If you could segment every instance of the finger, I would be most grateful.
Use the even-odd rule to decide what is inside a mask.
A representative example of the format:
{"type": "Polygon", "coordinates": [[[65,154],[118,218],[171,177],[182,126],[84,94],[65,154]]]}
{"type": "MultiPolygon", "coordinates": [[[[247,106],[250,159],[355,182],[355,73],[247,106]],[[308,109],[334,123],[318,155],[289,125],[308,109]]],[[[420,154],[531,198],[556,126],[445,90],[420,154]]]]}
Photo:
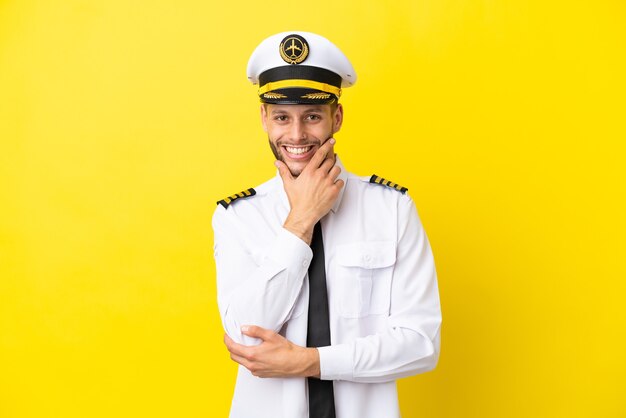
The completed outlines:
{"type": "Polygon", "coordinates": [[[246,356],[249,350],[249,347],[246,346],[241,344],[236,343],[235,341],[226,334],[225,333],[224,341],[227,348],[230,353],[235,354],[241,356],[246,356]]]}
{"type": "Polygon", "coordinates": [[[330,170],[328,174],[329,176],[333,181],[334,182],[337,178],[341,172],[341,168],[339,166],[335,165],[330,169],[330,170]]]}
{"type": "Polygon", "coordinates": [[[234,344],[234,340],[232,340],[225,332],[224,337],[224,343],[229,350],[230,352],[230,347],[234,344]]]}
{"type": "Polygon", "coordinates": [[[251,362],[243,358],[231,357],[231,359],[240,365],[246,368],[253,375],[257,377],[267,377],[265,372],[264,372],[263,368],[253,362],[251,362]]]}
{"type": "Polygon", "coordinates": [[[313,170],[319,168],[322,163],[327,157],[328,155],[332,155],[335,142],[336,142],[334,138],[331,138],[325,142],[316,152],[309,163],[306,168],[311,167],[313,170]]]}
{"type": "MultiPolygon", "coordinates": [[[[329,173],[331,169],[335,166],[335,159],[330,157],[324,160],[320,167],[320,170],[322,170],[327,173],[329,173]]],[[[335,154],[330,154],[333,155],[335,154]]]]}
{"type": "Polygon", "coordinates": [[[338,190],[339,190],[344,187],[345,181],[341,179],[339,179],[335,181],[334,186],[338,188],[338,190]]]}
{"type": "Polygon", "coordinates": [[[259,338],[264,341],[269,339],[275,334],[273,331],[257,326],[251,325],[241,326],[242,333],[250,337],[259,338]]]}
{"type": "Polygon", "coordinates": [[[231,354],[231,360],[235,362],[249,370],[252,374],[256,376],[257,374],[258,367],[254,365],[254,363],[243,357],[234,355],[231,354]]]}
{"type": "Polygon", "coordinates": [[[283,183],[293,180],[293,176],[292,176],[290,171],[286,164],[281,161],[277,160],[275,162],[275,166],[276,166],[283,181],[283,183]]]}
{"type": "Polygon", "coordinates": [[[243,357],[239,356],[240,355],[232,354],[231,352],[230,356],[231,360],[245,367],[248,367],[249,365],[249,361],[243,357]]]}

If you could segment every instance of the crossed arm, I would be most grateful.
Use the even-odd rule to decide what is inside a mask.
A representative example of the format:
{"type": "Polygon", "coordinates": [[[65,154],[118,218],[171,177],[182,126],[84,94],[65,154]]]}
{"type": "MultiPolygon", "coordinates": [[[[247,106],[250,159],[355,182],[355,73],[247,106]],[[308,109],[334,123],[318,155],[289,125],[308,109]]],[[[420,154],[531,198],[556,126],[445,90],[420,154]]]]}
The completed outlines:
{"type": "Polygon", "coordinates": [[[298,346],[277,333],[257,326],[244,326],[241,331],[247,336],[262,339],[262,344],[255,346],[248,346],[237,343],[226,334],[224,336],[224,342],[230,353],[231,359],[245,367],[254,375],[258,377],[315,377],[319,378],[320,372],[319,354],[317,349],[298,346]]]}

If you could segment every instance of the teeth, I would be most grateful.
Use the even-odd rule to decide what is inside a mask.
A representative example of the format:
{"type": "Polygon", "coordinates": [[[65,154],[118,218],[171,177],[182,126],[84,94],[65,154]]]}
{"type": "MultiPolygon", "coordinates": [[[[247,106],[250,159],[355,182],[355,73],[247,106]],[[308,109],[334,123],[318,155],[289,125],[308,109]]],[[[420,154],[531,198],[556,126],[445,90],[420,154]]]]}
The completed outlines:
{"type": "Polygon", "coordinates": [[[295,155],[303,154],[307,152],[311,149],[311,146],[306,146],[308,147],[285,147],[288,152],[292,154],[297,154],[295,155]]]}

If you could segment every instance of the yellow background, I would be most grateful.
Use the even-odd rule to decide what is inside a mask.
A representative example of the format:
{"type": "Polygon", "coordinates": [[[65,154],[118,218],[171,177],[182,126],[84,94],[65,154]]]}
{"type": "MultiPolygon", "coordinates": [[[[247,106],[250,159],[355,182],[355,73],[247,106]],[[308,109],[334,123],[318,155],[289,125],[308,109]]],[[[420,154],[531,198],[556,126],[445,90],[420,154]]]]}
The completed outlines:
{"type": "Polygon", "coordinates": [[[259,184],[274,174],[273,161],[259,123],[256,90],[244,78],[248,56],[260,40],[279,31],[298,29],[321,33],[340,46],[352,61],[360,78],[356,86],[344,92],[345,122],[336,147],[348,169],[361,175],[377,174],[409,187],[435,251],[444,317],[441,360],[436,371],[399,382],[403,417],[626,417],[625,194],[626,5],[621,1],[480,0],[255,2],[92,0],[38,1],[0,0],[0,417],[222,417],[227,415],[236,371],[224,348],[217,307],[210,221],[217,199],[259,184]]]}

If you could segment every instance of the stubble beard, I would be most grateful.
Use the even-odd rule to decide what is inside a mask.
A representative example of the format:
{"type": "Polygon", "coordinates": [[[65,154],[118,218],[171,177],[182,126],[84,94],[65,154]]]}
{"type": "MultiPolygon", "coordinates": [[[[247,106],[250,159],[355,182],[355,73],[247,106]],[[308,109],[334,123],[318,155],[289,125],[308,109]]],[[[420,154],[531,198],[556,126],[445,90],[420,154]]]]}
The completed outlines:
{"type": "MultiPolygon", "coordinates": [[[[293,172],[285,160],[279,148],[282,146],[280,141],[275,145],[272,141],[268,135],[268,141],[273,154],[276,160],[283,162],[289,168],[290,172],[293,177],[297,177],[301,172],[293,172]]],[[[309,145],[318,146],[318,149],[324,144],[319,141],[313,141],[311,142],[307,142],[301,145],[309,145]]],[[[327,138],[325,142],[332,137],[332,130],[327,136],[327,138]]]]}

